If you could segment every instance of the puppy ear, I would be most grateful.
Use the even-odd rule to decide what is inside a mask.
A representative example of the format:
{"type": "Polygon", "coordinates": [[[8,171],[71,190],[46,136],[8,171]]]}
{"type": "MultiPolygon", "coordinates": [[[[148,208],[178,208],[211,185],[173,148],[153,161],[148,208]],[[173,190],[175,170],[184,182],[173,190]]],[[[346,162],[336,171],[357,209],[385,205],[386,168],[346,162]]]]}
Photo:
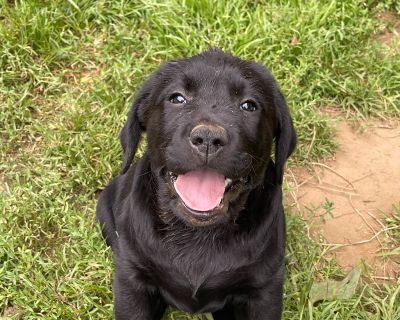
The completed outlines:
{"type": "Polygon", "coordinates": [[[121,167],[120,174],[124,174],[129,168],[133,160],[139,144],[141,136],[142,131],[145,131],[145,127],[140,120],[140,115],[144,113],[141,109],[145,108],[147,104],[147,100],[150,94],[150,86],[145,84],[142,88],[137,95],[129,112],[127,120],[124,125],[120,133],[120,140],[123,150],[124,155],[123,162],[121,167]]]}
{"type": "Polygon", "coordinates": [[[275,150],[275,159],[276,181],[277,184],[281,185],[283,181],[284,167],[286,161],[295,149],[297,138],[296,134],[289,111],[289,109],[283,96],[281,92],[277,90],[274,96],[276,112],[277,122],[277,132],[275,138],[276,147],[275,150]]]}

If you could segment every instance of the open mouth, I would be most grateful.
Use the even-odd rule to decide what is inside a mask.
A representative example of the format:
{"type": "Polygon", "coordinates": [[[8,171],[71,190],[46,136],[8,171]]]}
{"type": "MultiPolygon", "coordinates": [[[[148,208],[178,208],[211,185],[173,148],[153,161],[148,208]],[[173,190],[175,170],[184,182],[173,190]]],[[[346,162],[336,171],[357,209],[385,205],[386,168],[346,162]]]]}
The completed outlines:
{"type": "Polygon", "coordinates": [[[193,215],[201,217],[205,217],[213,215],[216,211],[222,209],[225,203],[224,199],[226,194],[235,192],[248,181],[244,178],[233,180],[224,176],[220,173],[213,169],[207,168],[203,168],[179,175],[169,172],[169,176],[175,190],[183,204],[190,212],[193,215]]]}

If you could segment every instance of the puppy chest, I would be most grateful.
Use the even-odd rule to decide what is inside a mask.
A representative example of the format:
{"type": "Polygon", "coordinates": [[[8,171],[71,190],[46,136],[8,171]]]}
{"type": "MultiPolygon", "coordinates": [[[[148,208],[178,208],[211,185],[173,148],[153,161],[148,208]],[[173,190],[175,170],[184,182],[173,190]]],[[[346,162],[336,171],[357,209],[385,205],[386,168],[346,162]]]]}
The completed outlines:
{"type": "Polygon", "coordinates": [[[252,286],[253,280],[248,277],[244,277],[239,274],[222,274],[210,276],[206,278],[191,276],[185,276],[181,274],[175,274],[167,281],[163,281],[159,283],[159,290],[167,303],[181,310],[192,313],[212,312],[223,307],[228,300],[232,298],[238,298],[249,294],[254,295],[253,289],[249,290],[252,286]]]}

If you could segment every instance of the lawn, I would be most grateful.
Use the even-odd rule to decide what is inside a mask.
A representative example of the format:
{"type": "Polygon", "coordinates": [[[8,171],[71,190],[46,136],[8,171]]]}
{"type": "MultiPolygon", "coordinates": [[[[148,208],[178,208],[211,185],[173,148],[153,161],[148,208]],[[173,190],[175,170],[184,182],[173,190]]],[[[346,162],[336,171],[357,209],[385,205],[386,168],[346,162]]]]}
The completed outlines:
{"type": "MultiPolygon", "coordinates": [[[[400,50],[386,52],[377,39],[381,31],[394,29],[392,22],[379,19],[379,12],[400,13],[400,5],[396,0],[338,1],[297,0],[281,1],[138,0],[134,1],[114,0],[0,1],[0,317],[20,319],[111,319],[113,310],[111,289],[113,265],[111,253],[102,240],[94,219],[97,194],[118,171],[121,160],[121,149],[117,138],[135,92],[141,83],[162,61],[195,54],[210,47],[219,47],[243,58],[255,60],[268,66],[276,77],[288,100],[299,136],[299,145],[290,165],[303,165],[312,160],[320,160],[335,153],[335,144],[324,107],[335,107],[351,118],[400,118],[400,50]]],[[[313,281],[342,278],[344,274],[325,249],[309,239],[305,231],[307,222],[298,216],[288,214],[287,275],[284,319],[400,319],[400,283],[376,284],[365,275],[357,293],[351,299],[326,301],[311,305],[308,296],[313,281]]],[[[165,319],[199,319],[171,310],[165,319]]]]}

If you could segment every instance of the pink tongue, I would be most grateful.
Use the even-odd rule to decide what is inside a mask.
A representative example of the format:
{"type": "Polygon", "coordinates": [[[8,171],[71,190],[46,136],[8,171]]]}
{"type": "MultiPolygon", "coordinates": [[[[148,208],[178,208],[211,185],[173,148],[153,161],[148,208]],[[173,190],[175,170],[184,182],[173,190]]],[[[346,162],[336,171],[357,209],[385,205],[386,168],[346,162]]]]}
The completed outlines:
{"type": "Polygon", "coordinates": [[[209,169],[203,169],[189,172],[183,175],[179,175],[174,185],[176,190],[180,197],[189,208],[198,211],[210,211],[220,204],[224,194],[225,186],[225,177],[217,172],[217,171],[209,169]]]}

